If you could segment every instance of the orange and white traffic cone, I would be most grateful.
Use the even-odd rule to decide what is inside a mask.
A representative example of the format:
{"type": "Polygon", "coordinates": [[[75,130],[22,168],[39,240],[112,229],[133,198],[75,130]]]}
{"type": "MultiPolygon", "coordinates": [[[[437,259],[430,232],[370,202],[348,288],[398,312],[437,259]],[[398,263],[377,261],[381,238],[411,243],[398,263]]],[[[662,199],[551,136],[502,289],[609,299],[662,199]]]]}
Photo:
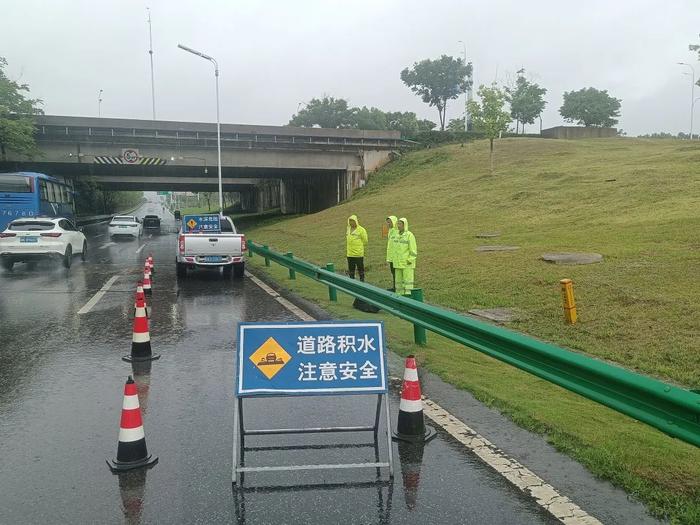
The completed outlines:
{"type": "Polygon", "coordinates": [[[394,439],[410,442],[427,442],[436,436],[436,431],[431,427],[425,425],[424,419],[420,385],[417,370],[416,361],[414,355],[409,355],[406,359],[397,428],[393,435],[394,439]]]}
{"type": "Polygon", "coordinates": [[[155,274],[155,270],[153,257],[152,254],[149,253],[147,259],[149,266],[150,271],[152,275],[155,274]]]}
{"type": "Polygon", "coordinates": [[[151,273],[147,265],[144,270],[143,287],[144,293],[147,295],[152,295],[151,273]]]}
{"type": "Polygon", "coordinates": [[[113,473],[117,473],[143,467],[152,467],[158,462],[158,458],[148,454],[142,420],[136,385],[130,375],[125,384],[118,443],[117,458],[106,462],[113,473]]]}
{"type": "Polygon", "coordinates": [[[136,302],[136,309],[133,324],[133,328],[131,354],[123,357],[122,359],[127,362],[138,361],[145,361],[159,359],[160,355],[152,354],[150,341],[149,324],[145,309],[145,303],[137,297],[136,302]]]}
{"type": "Polygon", "coordinates": [[[135,296],[134,311],[134,316],[137,307],[137,303],[139,299],[143,301],[145,308],[147,317],[150,318],[151,315],[150,308],[147,304],[143,287],[143,281],[139,280],[137,283],[137,287],[135,296]]]}

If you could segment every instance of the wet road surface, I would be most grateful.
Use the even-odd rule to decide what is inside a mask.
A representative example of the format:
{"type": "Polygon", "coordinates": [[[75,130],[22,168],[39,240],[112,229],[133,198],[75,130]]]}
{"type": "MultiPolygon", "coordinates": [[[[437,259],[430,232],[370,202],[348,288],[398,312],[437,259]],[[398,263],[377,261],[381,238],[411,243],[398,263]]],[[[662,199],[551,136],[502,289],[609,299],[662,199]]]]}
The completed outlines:
{"type": "MultiPolygon", "coordinates": [[[[387,483],[387,471],[365,470],[246,474],[243,492],[233,492],[231,482],[235,329],[238,321],[289,321],[297,319],[250,280],[226,280],[218,273],[198,272],[179,284],[175,278],[174,257],[176,234],[146,235],[140,240],[110,241],[104,224],[86,227],[90,251],[87,263],[76,258],[70,271],[49,262],[30,268],[19,263],[12,272],[0,273],[0,444],[0,522],[5,523],[340,523],[554,523],[553,518],[443,432],[424,448],[394,444],[395,482],[387,483]],[[124,382],[133,373],[138,386],[148,449],[161,460],[154,468],[116,476],[110,473],[104,460],[115,456],[124,382]],[[153,349],[162,359],[136,369],[119,358],[130,351],[133,291],[148,252],[153,254],[156,266],[150,328],[153,349]],[[116,281],[87,314],[76,313],[115,275],[116,281]]],[[[246,400],[245,422],[248,427],[267,427],[372,424],[375,397],[366,396],[246,400]]],[[[260,465],[375,461],[371,432],[365,435],[271,436],[247,437],[246,465],[260,465]]],[[[148,202],[136,214],[163,213],[160,206],[148,202]]],[[[398,393],[394,387],[391,397],[392,424],[398,412],[398,393]]],[[[385,458],[387,444],[380,438],[379,453],[385,458]]],[[[174,222],[169,214],[164,231],[174,222]]]]}

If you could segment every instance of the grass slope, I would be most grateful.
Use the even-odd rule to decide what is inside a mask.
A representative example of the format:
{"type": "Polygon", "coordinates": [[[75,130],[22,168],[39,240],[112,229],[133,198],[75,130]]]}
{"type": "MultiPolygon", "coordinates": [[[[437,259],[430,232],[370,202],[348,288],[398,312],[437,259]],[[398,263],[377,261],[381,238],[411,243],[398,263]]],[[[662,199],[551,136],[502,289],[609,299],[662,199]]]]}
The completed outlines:
{"type": "MultiPolygon", "coordinates": [[[[355,212],[370,234],[368,281],[388,287],[390,277],[383,263],[385,242],[380,235],[382,221],[388,213],[407,217],[419,244],[416,284],[424,289],[426,301],[462,311],[479,307],[515,307],[527,316],[509,327],[689,388],[700,388],[700,344],[696,340],[699,324],[695,311],[700,288],[694,273],[700,262],[698,199],[700,195],[700,147],[685,142],[624,139],[568,141],[529,139],[505,139],[497,142],[497,169],[492,176],[488,171],[488,148],[485,142],[412,152],[379,172],[350,202],[313,215],[264,223],[248,233],[251,238],[317,263],[336,262],[336,268],[344,268],[344,231],[347,216],[355,212]],[[539,261],[540,254],[551,251],[590,251],[604,254],[604,263],[585,266],[556,266],[539,261]],[[563,325],[559,280],[566,277],[574,279],[580,322],[574,326],[563,325]],[[507,244],[521,247],[516,252],[480,253],[473,249],[481,244],[507,244]],[[475,234],[485,231],[501,231],[498,239],[476,239],[475,234]]],[[[546,435],[551,442],[587,465],[592,471],[619,484],[646,502],[655,513],[669,516],[679,523],[700,523],[700,451],[613,412],[451,342],[432,336],[428,348],[414,349],[408,324],[386,317],[392,347],[402,353],[418,351],[425,366],[507,414],[518,423],[546,435]]],[[[324,304],[326,290],[302,278],[290,287],[324,304]]],[[[331,308],[338,316],[359,317],[347,298],[331,308]]],[[[282,279],[283,270],[272,269],[272,275],[282,279]]]]}

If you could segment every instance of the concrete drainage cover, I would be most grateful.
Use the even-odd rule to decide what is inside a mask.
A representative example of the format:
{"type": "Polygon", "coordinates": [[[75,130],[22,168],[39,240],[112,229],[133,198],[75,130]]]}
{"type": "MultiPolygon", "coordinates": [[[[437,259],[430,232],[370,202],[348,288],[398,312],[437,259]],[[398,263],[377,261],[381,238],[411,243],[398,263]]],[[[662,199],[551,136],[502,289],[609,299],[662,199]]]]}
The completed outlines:
{"type": "Polygon", "coordinates": [[[574,265],[591,264],[603,262],[603,255],[596,253],[547,253],[542,255],[542,260],[555,264],[574,265]]]}
{"type": "Polygon", "coordinates": [[[516,310],[509,308],[493,308],[489,309],[473,309],[468,311],[467,313],[480,317],[496,322],[500,323],[514,321],[522,318],[521,313],[516,310]]]}
{"type": "Polygon", "coordinates": [[[475,248],[475,251],[480,252],[490,252],[511,251],[519,250],[519,246],[497,245],[489,245],[487,246],[479,246],[475,248]]]}
{"type": "Polygon", "coordinates": [[[476,234],[476,238],[494,238],[500,236],[500,232],[483,232],[476,234]]]}

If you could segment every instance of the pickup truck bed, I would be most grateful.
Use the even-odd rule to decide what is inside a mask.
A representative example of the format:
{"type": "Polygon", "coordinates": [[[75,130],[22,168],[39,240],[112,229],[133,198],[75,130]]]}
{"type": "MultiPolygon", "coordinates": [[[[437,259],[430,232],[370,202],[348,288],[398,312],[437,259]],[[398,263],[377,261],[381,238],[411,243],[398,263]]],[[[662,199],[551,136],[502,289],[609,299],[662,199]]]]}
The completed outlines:
{"type": "Polygon", "coordinates": [[[225,278],[233,275],[238,278],[243,277],[245,268],[244,255],[246,248],[244,235],[237,233],[232,221],[226,217],[221,217],[222,232],[210,232],[185,233],[181,228],[178,235],[178,242],[176,256],[177,278],[183,278],[187,276],[188,270],[207,268],[214,269],[223,268],[225,278]]]}

